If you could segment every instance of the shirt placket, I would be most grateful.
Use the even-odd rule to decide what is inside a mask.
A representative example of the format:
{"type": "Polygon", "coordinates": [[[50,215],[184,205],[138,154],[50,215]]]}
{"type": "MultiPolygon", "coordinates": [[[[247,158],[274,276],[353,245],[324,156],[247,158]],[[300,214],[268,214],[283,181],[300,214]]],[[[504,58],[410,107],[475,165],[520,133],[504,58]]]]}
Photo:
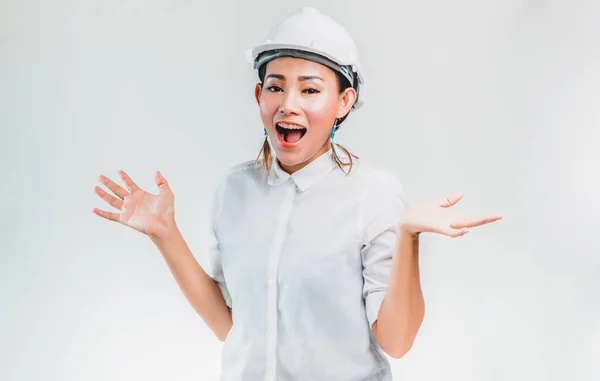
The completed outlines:
{"type": "Polygon", "coordinates": [[[267,325],[266,362],[266,374],[265,381],[276,381],[277,339],[278,335],[277,318],[278,282],[279,262],[293,206],[294,199],[296,194],[296,187],[291,178],[286,184],[288,188],[280,209],[277,223],[275,236],[271,252],[269,256],[269,261],[267,275],[267,325]]]}

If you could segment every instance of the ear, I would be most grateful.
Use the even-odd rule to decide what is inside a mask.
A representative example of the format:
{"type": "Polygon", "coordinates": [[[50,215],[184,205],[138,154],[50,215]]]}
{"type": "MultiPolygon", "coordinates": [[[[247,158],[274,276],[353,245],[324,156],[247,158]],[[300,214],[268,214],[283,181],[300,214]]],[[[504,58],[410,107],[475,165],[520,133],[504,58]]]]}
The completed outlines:
{"type": "Polygon", "coordinates": [[[339,103],[338,112],[335,118],[340,118],[344,116],[349,112],[355,101],[357,96],[356,90],[350,87],[346,89],[340,94],[339,99],[339,103]]]}
{"type": "Polygon", "coordinates": [[[262,85],[261,83],[257,83],[255,87],[255,98],[257,102],[257,104],[260,104],[260,97],[262,90],[262,85]]]}

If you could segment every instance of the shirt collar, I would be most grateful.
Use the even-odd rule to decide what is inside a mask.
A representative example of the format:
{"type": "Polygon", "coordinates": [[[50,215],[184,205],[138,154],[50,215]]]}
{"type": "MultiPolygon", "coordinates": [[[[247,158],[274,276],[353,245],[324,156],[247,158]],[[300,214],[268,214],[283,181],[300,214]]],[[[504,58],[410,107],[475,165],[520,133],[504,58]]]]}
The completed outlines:
{"type": "Polygon", "coordinates": [[[268,183],[271,185],[279,185],[291,178],[300,190],[304,191],[310,187],[310,186],[326,176],[335,168],[336,164],[331,157],[332,149],[330,149],[301,169],[295,172],[291,175],[284,171],[279,164],[276,157],[273,157],[268,183]]]}

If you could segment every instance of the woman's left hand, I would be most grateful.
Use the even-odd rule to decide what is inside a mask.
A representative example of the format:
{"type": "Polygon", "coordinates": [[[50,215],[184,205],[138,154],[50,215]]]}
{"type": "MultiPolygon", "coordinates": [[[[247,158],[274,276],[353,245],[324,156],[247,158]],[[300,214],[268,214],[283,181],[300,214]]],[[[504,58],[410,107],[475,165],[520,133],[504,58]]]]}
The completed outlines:
{"type": "Polygon", "coordinates": [[[421,203],[410,206],[402,218],[399,229],[407,232],[414,236],[418,236],[421,232],[431,232],[445,235],[451,237],[457,237],[462,236],[469,232],[470,228],[490,223],[502,219],[502,216],[494,214],[477,214],[467,213],[451,208],[462,199],[463,195],[458,193],[446,197],[440,201],[421,203]]]}

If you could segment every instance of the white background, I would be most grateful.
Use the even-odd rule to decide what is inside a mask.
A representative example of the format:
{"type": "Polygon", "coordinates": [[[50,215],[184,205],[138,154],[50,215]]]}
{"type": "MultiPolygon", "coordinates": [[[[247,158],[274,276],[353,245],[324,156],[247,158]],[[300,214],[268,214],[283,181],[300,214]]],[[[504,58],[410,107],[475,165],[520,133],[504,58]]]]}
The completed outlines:
{"type": "Polygon", "coordinates": [[[156,194],[153,172],[160,169],[175,191],[177,224],[200,263],[206,265],[208,208],[217,177],[231,165],[256,158],[262,142],[262,127],[252,93],[256,77],[242,52],[261,40],[276,21],[310,4],[344,24],[356,40],[369,83],[368,103],[345,122],[335,139],[353,152],[394,171],[404,184],[411,201],[433,200],[458,189],[466,194],[457,207],[476,212],[499,212],[505,220],[476,229],[461,239],[422,235],[421,258],[426,317],[413,349],[402,359],[393,360],[394,380],[600,380],[600,19],[600,3],[592,1],[440,0],[414,1],[213,1],[3,1],[0,6],[0,154],[2,173],[0,192],[0,380],[216,380],[220,370],[220,343],[188,304],[159,253],[148,238],[124,226],[101,219],[91,212],[96,207],[111,210],[92,190],[100,173],[119,181],[117,169],[125,169],[140,186],[156,194]]]}

